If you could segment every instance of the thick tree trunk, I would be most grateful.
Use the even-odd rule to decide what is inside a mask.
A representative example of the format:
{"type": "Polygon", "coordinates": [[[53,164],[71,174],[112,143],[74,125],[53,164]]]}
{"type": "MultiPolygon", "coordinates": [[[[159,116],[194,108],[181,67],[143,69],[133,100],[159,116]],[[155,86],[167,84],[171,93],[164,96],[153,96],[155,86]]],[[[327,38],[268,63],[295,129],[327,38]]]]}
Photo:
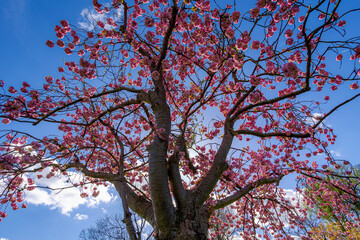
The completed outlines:
{"type": "Polygon", "coordinates": [[[208,227],[208,223],[207,222],[199,221],[196,219],[185,219],[184,221],[180,223],[177,229],[176,236],[175,234],[174,240],[206,240],[207,238],[208,227]]]}
{"type": "Polygon", "coordinates": [[[196,209],[190,205],[185,211],[180,212],[180,210],[177,211],[177,220],[170,237],[164,237],[160,235],[156,236],[156,239],[161,240],[204,240],[208,239],[208,230],[209,226],[208,224],[210,215],[208,211],[208,208],[204,207],[201,209],[196,209]]]}

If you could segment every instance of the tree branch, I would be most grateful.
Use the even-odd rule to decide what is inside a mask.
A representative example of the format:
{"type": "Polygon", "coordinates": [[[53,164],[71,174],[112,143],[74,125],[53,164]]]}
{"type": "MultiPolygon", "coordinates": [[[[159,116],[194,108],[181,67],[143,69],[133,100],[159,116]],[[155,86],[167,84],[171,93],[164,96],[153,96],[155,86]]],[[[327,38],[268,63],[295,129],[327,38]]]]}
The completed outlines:
{"type": "Polygon", "coordinates": [[[212,211],[213,210],[219,209],[231,204],[236,201],[240,199],[242,197],[246,195],[254,189],[259,187],[263,185],[275,183],[280,181],[284,176],[285,175],[279,175],[281,176],[270,178],[263,178],[255,181],[255,182],[248,184],[244,187],[242,188],[232,195],[225,198],[217,201],[215,205],[212,207],[212,211]]]}
{"type": "Polygon", "coordinates": [[[307,138],[311,136],[311,134],[309,133],[295,133],[277,132],[264,133],[248,130],[236,130],[238,131],[234,131],[235,136],[238,135],[242,134],[247,135],[251,135],[263,138],[270,137],[281,137],[298,138],[307,138]]]}
{"type": "MultiPolygon", "coordinates": [[[[32,124],[35,126],[47,118],[55,113],[60,111],[70,106],[83,101],[86,99],[84,98],[80,98],[76,100],[66,104],[53,110],[39,119],[39,120],[32,124]]],[[[91,99],[97,98],[108,94],[119,92],[124,90],[136,93],[143,93],[143,90],[139,90],[131,88],[125,87],[119,87],[119,88],[112,90],[103,92],[89,97],[91,99]]]]}
{"type": "Polygon", "coordinates": [[[196,205],[201,206],[206,200],[212,191],[215,187],[223,172],[228,168],[228,164],[226,162],[226,158],[229,151],[231,147],[232,143],[234,137],[230,129],[234,126],[227,121],[224,127],[224,134],[223,139],[219,148],[216,154],[215,153],[214,161],[210,169],[206,175],[201,181],[198,186],[194,191],[194,194],[196,198],[196,205]]]}
{"type": "Polygon", "coordinates": [[[174,5],[172,9],[172,14],[169,25],[164,37],[162,46],[159,59],[155,69],[158,70],[161,68],[162,62],[165,59],[167,52],[170,38],[175,27],[176,19],[178,11],[177,5],[174,5]]]}
{"type": "MultiPolygon", "coordinates": [[[[186,200],[188,199],[188,194],[183,185],[179,169],[179,159],[180,161],[179,151],[176,151],[169,159],[168,163],[169,173],[169,181],[170,179],[171,188],[173,193],[178,207],[181,208],[186,204],[186,200]]],[[[177,141],[176,145],[180,151],[185,151],[185,147],[184,138],[182,134],[177,141]]]]}
{"type": "Polygon", "coordinates": [[[312,128],[315,129],[330,115],[339,108],[344,105],[350,102],[360,96],[360,94],[358,94],[349,99],[343,102],[335,107],[329,112],[322,117],[312,128]]]}
{"type": "Polygon", "coordinates": [[[107,114],[113,112],[117,110],[125,107],[128,106],[136,104],[140,104],[142,102],[141,99],[131,99],[131,100],[121,103],[120,104],[113,107],[111,107],[101,113],[94,119],[87,124],[85,124],[89,126],[91,125],[96,122],[96,121],[100,119],[107,114]]]}

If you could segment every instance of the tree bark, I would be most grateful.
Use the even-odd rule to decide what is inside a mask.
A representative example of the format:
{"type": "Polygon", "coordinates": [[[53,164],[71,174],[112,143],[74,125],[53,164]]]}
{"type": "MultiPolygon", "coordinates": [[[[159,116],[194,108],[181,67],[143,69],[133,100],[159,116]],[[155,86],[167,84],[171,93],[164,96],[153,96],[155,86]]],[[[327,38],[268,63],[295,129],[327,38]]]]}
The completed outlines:
{"type": "Polygon", "coordinates": [[[176,213],[177,217],[176,222],[169,237],[165,237],[160,235],[155,236],[157,240],[204,240],[208,239],[208,233],[210,212],[208,207],[205,204],[201,209],[197,208],[193,199],[189,199],[186,209],[178,209],[176,213]]]}

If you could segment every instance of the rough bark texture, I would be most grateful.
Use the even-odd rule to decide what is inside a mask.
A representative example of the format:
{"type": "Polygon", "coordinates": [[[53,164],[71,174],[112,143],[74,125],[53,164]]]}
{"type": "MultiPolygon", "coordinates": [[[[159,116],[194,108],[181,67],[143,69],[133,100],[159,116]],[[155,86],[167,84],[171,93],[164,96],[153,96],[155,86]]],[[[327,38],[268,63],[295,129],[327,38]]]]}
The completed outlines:
{"type": "Polygon", "coordinates": [[[210,216],[206,208],[201,208],[200,210],[193,208],[189,208],[185,216],[182,216],[181,220],[178,226],[177,225],[177,230],[175,240],[190,240],[195,239],[202,240],[206,240],[207,238],[208,229],[209,225],[208,226],[209,216],[210,216]]]}
{"type": "Polygon", "coordinates": [[[207,206],[200,209],[196,208],[194,202],[191,200],[189,200],[186,209],[181,208],[177,210],[176,215],[176,222],[172,229],[170,235],[166,236],[159,234],[156,237],[156,239],[161,240],[204,240],[208,239],[207,237],[209,225],[208,224],[210,215],[207,206]]]}

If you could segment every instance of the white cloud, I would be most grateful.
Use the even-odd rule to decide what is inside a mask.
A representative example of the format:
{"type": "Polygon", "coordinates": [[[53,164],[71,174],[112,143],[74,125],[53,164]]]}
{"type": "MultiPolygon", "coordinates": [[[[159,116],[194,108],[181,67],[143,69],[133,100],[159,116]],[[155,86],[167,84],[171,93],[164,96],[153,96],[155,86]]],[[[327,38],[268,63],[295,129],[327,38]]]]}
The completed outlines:
{"type": "Polygon", "coordinates": [[[84,220],[88,219],[88,215],[82,214],[77,213],[74,218],[74,219],[79,220],[84,220]]]}
{"type": "Polygon", "coordinates": [[[108,211],[104,208],[102,208],[102,212],[105,214],[107,214],[108,211]]]}
{"type": "Polygon", "coordinates": [[[341,157],[342,156],[340,152],[339,151],[331,150],[330,152],[333,156],[337,157],[341,157]]]}
{"type": "MultiPolygon", "coordinates": [[[[88,31],[92,31],[94,28],[94,27],[98,21],[102,21],[102,22],[106,23],[106,18],[110,17],[109,16],[105,14],[101,14],[96,12],[96,11],[85,8],[80,13],[83,18],[83,20],[78,22],[78,23],[80,26],[82,28],[88,31]]],[[[113,20],[117,22],[120,18],[122,14],[122,8],[118,8],[120,9],[116,9],[116,13],[115,18],[113,15],[113,20]]],[[[106,24],[105,27],[107,29],[111,29],[112,27],[110,25],[106,24]]]]}
{"type": "MultiPolygon", "coordinates": [[[[107,203],[113,201],[118,197],[111,193],[110,192],[111,186],[107,187],[103,186],[97,186],[97,190],[101,193],[95,198],[93,197],[83,198],[79,195],[83,192],[87,193],[90,197],[92,194],[92,186],[88,185],[86,191],[76,187],[72,187],[72,183],[70,182],[68,177],[61,175],[55,176],[49,179],[45,177],[38,179],[36,178],[35,174],[30,175],[35,182],[37,186],[45,186],[51,189],[63,189],[61,190],[50,190],[46,188],[36,188],[31,191],[25,191],[25,201],[30,204],[50,206],[50,209],[59,209],[61,213],[70,216],[70,212],[82,205],[89,207],[94,207],[102,203],[107,203]]],[[[72,182],[78,182],[82,179],[83,175],[79,173],[70,173],[69,176],[72,182]]],[[[50,170],[46,169],[41,173],[45,176],[50,170]]],[[[24,179],[25,181],[28,179],[24,179]]]]}
{"type": "Polygon", "coordinates": [[[8,240],[10,239],[4,238],[0,238],[0,240],[8,240]]]}
{"type": "Polygon", "coordinates": [[[305,122],[311,124],[315,124],[321,119],[323,115],[320,113],[313,113],[311,117],[307,117],[305,120],[305,122]]]}
{"type": "Polygon", "coordinates": [[[283,189],[283,192],[286,194],[285,197],[286,198],[291,202],[294,207],[299,201],[299,200],[302,201],[302,196],[296,191],[292,189],[283,189]]]}

